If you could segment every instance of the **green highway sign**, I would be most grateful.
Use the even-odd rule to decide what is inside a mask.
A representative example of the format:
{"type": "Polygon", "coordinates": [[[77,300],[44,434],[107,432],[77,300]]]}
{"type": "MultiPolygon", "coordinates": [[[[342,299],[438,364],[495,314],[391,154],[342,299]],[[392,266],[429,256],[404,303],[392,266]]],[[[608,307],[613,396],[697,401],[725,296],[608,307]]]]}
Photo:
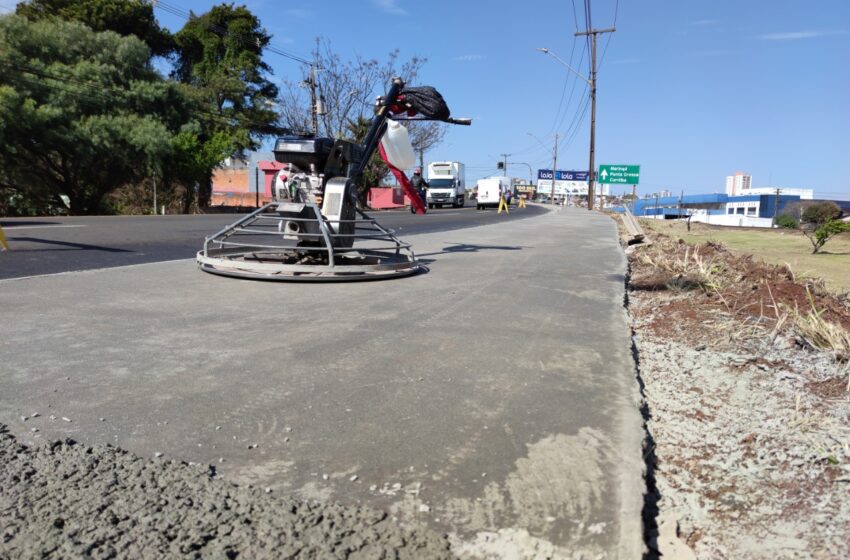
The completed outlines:
{"type": "Polygon", "coordinates": [[[640,165],[600,165],[596,180],[600,183],[609,184],[624,184],[635,185],[639,184],[640,165]]]}

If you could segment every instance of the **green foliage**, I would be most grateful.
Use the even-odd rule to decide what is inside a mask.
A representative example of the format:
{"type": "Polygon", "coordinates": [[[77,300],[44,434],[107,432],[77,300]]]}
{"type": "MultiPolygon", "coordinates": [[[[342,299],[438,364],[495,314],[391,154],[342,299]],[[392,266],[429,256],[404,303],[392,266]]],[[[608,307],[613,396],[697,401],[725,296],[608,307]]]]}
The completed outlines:
{"type": "MultiPolygon", "coordinates": [[[[270,107],[270,101],[278,95],[278,88],[265,77],[271,68],[261,60],[262,52],[271,38],[261,26],[259,21],[246,7],[223,4],[214,7],[204,15],[192,17],[175,36],[178,57],[172,76],[185,84],[196,108],[196,114],[201,125],[197,138],[207,154],[215,153],[223,146],[230,146],[231,153],[257,148],[263,137],[281,134],[285,130],[277,123],[277,115],[270,107]]],[[[200,184],[199,202],[202,206],[208,204],[211,188],[209,167],[207,176],[200,184]]]]}
{"type": "Polygon", "coordinates": [[[813,224],[818,226],[840,217],[842,212],[839,206],[833,202],[829,201],[825,201],[807,205],[802,213],[801,221],[805,223],[813,224]]]}
{"type": "Polygon", "coordinates": [[[844,222],[840,220],[830,220],[814,228],[814,232],[805,230],[804,233],[813,245],[813,254],[818,253],[823,246],[831,239],[837,235],[850,231],[850,222],[844,222]]]}
{"type": "Polygon", "coordinates": [[[100,212],[103,196],[124,184],[140,181],[152,169],[160,169],[174,151],[172,137],[186,121],[187,101],[176,86],[163,80],[149,67],[150,50],[137,37],[123,37],[111,32],[95,32],[82,24],[50,18],[33,22],[18,16],[0,17],[0,169],[0,188],[7,194],[22,193],[37,201],[49,201],[64,193],[70,197],[72,214],[100,212]]]}
{"type": "Polygon", "coordinates": [[[781,228],[792,229],[796,229],[799,227],[799,223],[797,219],[792,215],[783,213],[776,218],[776,226],[781,228]]]}
{"type": "Polygon", "coordinates": [[[135,0],[32,0],[18,4],[15,12],[33,21],[54,18],[82,23],[95,31],[112,31],[124,36],[134,35],[146,43],[154,55],[165,56],[174,50],[173,39],[168,31],[160,27],[154,15],[152,3],[135,0]]]}

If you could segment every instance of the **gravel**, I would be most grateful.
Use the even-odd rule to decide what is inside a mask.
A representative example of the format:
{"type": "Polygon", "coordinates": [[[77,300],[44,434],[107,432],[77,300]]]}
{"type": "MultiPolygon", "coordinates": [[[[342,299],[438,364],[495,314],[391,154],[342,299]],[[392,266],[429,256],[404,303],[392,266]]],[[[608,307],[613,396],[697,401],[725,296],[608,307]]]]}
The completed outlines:
{"type": "Polygon", "coordinates": [[[4,424],[0,429],[0,558],[83,557],[164,558],[168,557],[213,558],[303,557],[312,558],[452,558],[447,537],[420,526],[399,524],[385,513],[367,508],[328,503],[309,502],[267,494],[260,488],[237,486],[216,477],[214,468],[161,459],[144,459],[109,445],[86,446],[68,440],[32,447],[21,445],[4,424]]]}

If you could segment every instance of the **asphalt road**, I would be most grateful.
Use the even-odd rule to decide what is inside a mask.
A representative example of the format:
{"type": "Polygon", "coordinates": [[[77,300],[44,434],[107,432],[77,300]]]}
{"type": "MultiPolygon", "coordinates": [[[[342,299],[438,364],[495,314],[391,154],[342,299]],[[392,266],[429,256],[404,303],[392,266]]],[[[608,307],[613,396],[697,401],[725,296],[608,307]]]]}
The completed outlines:
{"type": "MultiPolygon", "coordinates": [[[[204,215],[67,217],[45,218],[4,218],[0,222],[13,251],[0,252],[0,279],[15,278],[191,258],[202,248],[204,238],[239,218],[238,214],[210,214],[204,215]]],[[[491,223],[509,221],[539,215],[545,212],[545,207],[530,205],[525,209],[516,209],[509,215],[498,215],[495,210],[477,211],[472,205],[462,209],[430,209],[426,215],[414,215],[407,211],[387,211],[371,213],[382,225],[395,231],[398,236],[453,230],[491,223]]]]}

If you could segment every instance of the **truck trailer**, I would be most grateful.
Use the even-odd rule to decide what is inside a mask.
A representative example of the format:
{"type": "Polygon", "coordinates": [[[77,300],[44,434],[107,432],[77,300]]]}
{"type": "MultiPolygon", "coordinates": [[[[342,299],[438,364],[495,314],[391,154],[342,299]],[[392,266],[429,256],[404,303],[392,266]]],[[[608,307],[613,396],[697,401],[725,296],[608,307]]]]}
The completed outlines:
{"type": "Polygon", "coordinates": [[[428,180],[427,203],[429,208],[440,207],[450,203],[454,208],[463,207],[465,202],[465,167],[463,163],[449,161],[447,162],[431,162],[428,166],[428,180]]]}

